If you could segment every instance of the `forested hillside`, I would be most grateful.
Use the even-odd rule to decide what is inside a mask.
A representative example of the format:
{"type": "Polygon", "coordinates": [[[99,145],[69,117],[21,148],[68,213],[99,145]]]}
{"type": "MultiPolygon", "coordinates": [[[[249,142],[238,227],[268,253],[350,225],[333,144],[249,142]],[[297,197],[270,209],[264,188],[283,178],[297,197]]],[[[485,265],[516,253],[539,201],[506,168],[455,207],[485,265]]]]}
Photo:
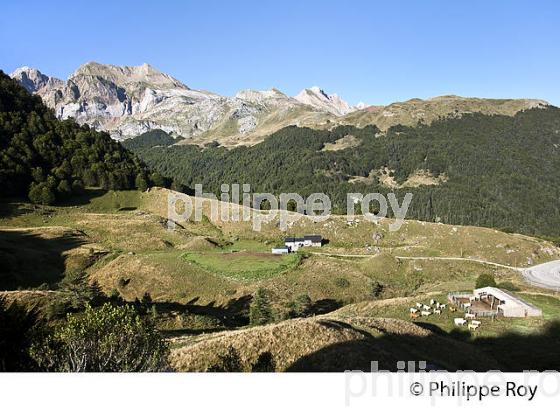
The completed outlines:
{"type": "Polygon", "coordinates": [[[511,231],[555,237],[560,237],[560,108],[550,107],[521,112],[513,117],[472,114],[415,127],[395,126],[383,134],[375,127],[358,128],[340,127],[327,131],[290,127],[280,130],[258,145],[228,150],[220,147],[174,146],[164,147],[130,142],[130,147],[151,166],[191,187],[196,183],[202,183],[206,192],[219,192],[220,183],[250,183],[253,192],[297,192],[305,196],[315,191],[330,194],[336,212],[345,212],[346,192],[395,192],[401,199],[407,191],[415,194],[406,218],[447,223],[494,227],[511,231]],[[348,140],[355,141],[345,146],[338,143],[348,140]]]}
{"type": "Polygon", "coordinates": [[[143,188],[150,184],[150,178],[160,182],[162,178],[150,175],[145,165],[133,154],[111,139],[108,134],[94,131],[86,125],[80,126],[72,120],[58,121],[54,115],[42,102],[40,97],[31,95],[15,81],[0,71],[0,185],[2,189],[0,196],[28,196],[33,202],[49,204],[81,191],[86,186],[98,186],[108,189],[132,189],[136,187],[143,188]]]}

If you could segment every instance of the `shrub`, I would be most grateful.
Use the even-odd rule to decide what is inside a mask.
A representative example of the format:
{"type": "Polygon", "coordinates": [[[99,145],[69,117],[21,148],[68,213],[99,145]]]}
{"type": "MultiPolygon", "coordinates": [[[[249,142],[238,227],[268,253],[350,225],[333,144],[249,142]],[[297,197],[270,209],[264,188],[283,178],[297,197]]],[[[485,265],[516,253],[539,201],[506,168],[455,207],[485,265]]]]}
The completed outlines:
{"type": "Polygon", "coordinates": [[[46,183],[42,182],[37,184],[32,182],[29,192],[29,198],[31,202],[44,205],[49,205],[55,202],[56,198],[53,189],[46,183]]]}
{"type": "Polygon", "coordinates": [[[273,318],[272,312],[268,295],[265,289],[259,288],[256,292],[251,302],[249,314],[250,325],[261,325],[266,324],[271,322],[273,318]]]}
{"type": "Polygon", "coordinates": [[[343,278],[339,277],[334,280],[335,285],[341,288],[347,288],[350,286],[350,282],[345,278],[343,278]]]}
{"type": "Polygon", "coordinates": [[[376,281],[372,283],[371,292],[371,296],[375,299],[380,298],[384,290],[384,285],[377,281],[376,281]]]}
{"type": "Polygon", "coordinates": [[[496,287],[497,285],[495,281],[494,276],[491,274],[487,274],[483,273],[478,276],[475,287],[477,288],[490,287],[496,287]]]}
{"type": "Polygon", "coordinates": [[[155,329],[152,323],[141,319],[132,306],[116,306],[106,304],[96,310],[88,305],[83,313],[67,315],[67,320],[44,338],[34,343],[30,351],[32,356],[41,369],[51,371],[78,372],[129,372],[162,371],[168,368],[167,359],[169,351],[168,345],[155,329]]]}
{"type": "Polygon", "coordinates": [[[240,357],[237,351],[233,346],[230,346],[225,354],[219,354],[217,363],[211,366],[206,370],[209,372],[239,372],[243,371],[240,357]]]}
{"type": "Polygon", "coordinates": [[[147,182],[145,177],[141,174],[138,174],[135,179],[135,184],[136,188],[140,191],[146,191],[148,188],[148,182],[147,182]]]}
{"type": "Polygon", "coordinates": [[[297,296],[292,303],[292,308],[293,316],[298,317],[304,317],[308,316],[311,310],[312,306],[312,301],[308,294],[302,294],[297,296]]]}

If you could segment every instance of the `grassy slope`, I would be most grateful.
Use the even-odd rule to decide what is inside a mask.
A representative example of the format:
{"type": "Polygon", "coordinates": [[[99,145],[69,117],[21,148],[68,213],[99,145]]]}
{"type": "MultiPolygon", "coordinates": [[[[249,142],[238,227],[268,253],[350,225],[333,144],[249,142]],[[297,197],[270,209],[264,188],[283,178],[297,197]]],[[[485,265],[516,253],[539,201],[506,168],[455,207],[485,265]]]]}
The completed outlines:
{"type": "Polygon", "coordinates": [[[396,370],[397,360],[426,360],[429,365],[450,370],[462,369],[483,370],[495,369],[508,370],[559,368],[558,358],[550,360],[550,337],[557,334],[546,330],[547,320],[560,317],[560,300],[554,296],[519,294],[524,298],[543,307],[546,315],[542,318],[518,319],[483,319],[480,329],[473,333],[453,326],[453,317],[462,317],[462,313],[445,310],[441,316],[436,315],[411,321],[408,316],[408,308],[417,302],[428,303],[431,297],[442,302],[446,299],[444,294],[433,293],[428,296],[390,299],[349,305],[327,315],[291,320],[272,325],[194,337],[180,337],[173,340],[172,365],[180,371],[203,371],[216,363],[216,354],[225,354],[228,348],[233,347],[238,353],[245,370],[249,370],[261,354],[268,352],[274,357],[277,371],[316,371],[369,370],[371,360],[378,360],[382,369],[396,370]],[[527,355],[527,348],[531,349],[532,355],[527,355]],[[506,345],[509,350],[504,352],[506,345]]]}
{"type": "MultiPolygon", "coordinates": [[[[326,246],[303,253],[297,264],[285,269],[267,254],[259,258],[259,252],[268,252],[284,235],[273,221],[255,233],[247,223],[227,223],[219,221],[186,222],[176,231],[166,230],[166,190],[154,189],[148,193],[130,192],[93,192],[80,203],[51,207],[10,204],[1,204],[0,237],[4,251],[19,251],[19,260],[41,250],[40,264],[48,269],[37,271],[34,257],[27,268],[19,270],[21,286],[25,288],[46,282],[52,285],[70,270],[86,269],[92,280],[97,280],[108,294],[116,289],[127,301],[141,296],[148,291],[157,303],[179,303],[189,307],[189,315],[169,316],[164,327],[170,329],[198,327],[202,329],[221,328],[221,322],[202,315],[212,312],[214,318],[222,317],[222,310],[232,306],[246,307],[247,297],[260,286],[270,291],[275,309],[282,311],[295,296],[306,293],[311,297],[317,312],[332,310],[341,304],[348,305],[326,318],[343,324],[322,323],[320,318],[283,322],[261,334],[259,329],[241,330],[239,341],[235,332],[181,338],[174,359],[179,369],[202,369],[212,361],[204,354],[195,360],[187,347],[226,349],[230,344],[247,347],[247,367],[268,346],[277,346],[279,368],[292,370],[312,368],[326,356],[342,357],[332,346],[340,346],[347,356],[353,349],[359,352],[353,362],[360,369],[372,350],[387,363],[404,352],[413,352],[411,358],[426,356],[427,342],[453,346],[446,335],[452,331],[452,313],[431,317],[418,323],[434,331],[426,335],[410,322],[407,309],[416,301],[426,302],[431,296],[443,300],[447,291],[472,289],[477,276],[484,272],[494,273],[499,279],[515,282],[526,299],[544,309],[544,318],[503,320],[485,323],[474,339],[494,338],[511,330],[531,336],[537,328],[560,316],[560,304],[552,293],[528,287],[516,271],[505,268],[494,268],[468,261],[400,260],[394,256],[436,256],[471,257],[509,265],[524,266],[530,257],[536,263],[558,258],[559,250],[543,240],[483,228],[454,226],[408,221],[399,232],[390,232],[386,221],[376,226],[364,221],[350,228],[343,218],[335,217],[321,224],[302,220],[291,225],[288,234],[319,233],[331,241],[326,246]],[[392,349],[390,336],[403,326],[410,334],[392,349]],[[392,318],[403,322],[391,322],[392,331],[379,331],[378,317],[392,318]],[[254,261],[257,273],[265,263],[264,276],[240,269],[248,261],[254,261]],[[383,285],[382,301],[372,301],[372,289],[377,282],[383,285]],[[31,247],[34,240],[44,241],[49,246],[31,247]],[[235,263],[225,262],[225,255],[234,255],[235,263]],[[339,254],[366,256],[358,258],[334,256],[339,254]],[[375,242],[373,235],[377,233],[383,236],[375,242]],[[420,343],[415,332],[423,333],[420,343]],[[198,263],[188,263],[191,257],[198,263]]],[[[449,368],[471,366],[475,361],[461,361],[444,352],[429,359],[439,366],[449,368]]],[[[31,299],[49,299],[53,293],[34,294],[31,299]]],[[[325,365],[326,370],[340,368],[336,361],[325,365]]],[[[31,294],[23,292],[22,297],[29,299],[31,294]]],[[[484,352],[476,351],[481,358],[485,360],[484,352]]]]}
{"type": "Polygon", "coordinates": [[[560,252],[547,242],[519,235],[512,235],[489,229],[407,221],[400,231],[390,232],[386,222],[376,225],[364,221],[350,228],[342,217],[335,217],[323,223],[314,223],[303,219],[292,224],[287,234],[321,233],[331,243],[317,251],[326,253],[369,255],[369,258],[343,258],[309,254],[300,261],[255,256],[255,252],[266,252],[284,236],[273,222],[264,226],[262,232],[254,232],[249,223],[204,222],[183,224],[183,229],[166,230],[166,190],[154,189],[150,193],[128,192],[109,193],[98,196],[93,195],[83,204],[74,204],[64,207],[32,207],[24,204],[17,206],[16,216],[6,217],[0,221],[2,226],[23,228],[46,226],[80,230],[88,241],[109,255],[89,268],[92,277],[98,280],[107,292],[117,288],[119,278],[131,280],[126,289],[119,289],[127,298],[141,297],[145,291],[164,300],[183,302],[197,298],[204,302],[227,303],[230,298],[252,292],[259,286],[269,287],[278,300],[287,300],[300,293],[308,293],[314,300],[331,299],[349,302],[368,299],[372,285],[377,281],[386,286],[386,296],[402,296],[430,291],[466,289],[473,286],[478,273],[488,272],[523,285],[518,273],[504,268],[493,268],[467,261],[398,260],[394,256],[447,256],[483,259],[509,265],[523,266],[530,257],[536,263],[556,258],[560,252]],[[234,252],[230,263],[221,256],[234,252]],[[383,238],[375,242],[372,234],[381,234],[383,238]],[[347,283],[341,286],[339,278],[345,279],[347,283]]]}

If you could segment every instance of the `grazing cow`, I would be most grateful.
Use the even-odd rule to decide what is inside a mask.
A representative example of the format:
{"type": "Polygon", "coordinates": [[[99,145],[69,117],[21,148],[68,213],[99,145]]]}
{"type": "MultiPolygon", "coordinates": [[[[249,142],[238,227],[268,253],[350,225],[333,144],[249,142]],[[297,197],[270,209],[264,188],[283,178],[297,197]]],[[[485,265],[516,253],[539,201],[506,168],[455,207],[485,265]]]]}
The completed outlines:
{"type": "Polygon", "coordinates": [[[477,330],[479,326],[480,325],[476,325],[472,323],[471,323],[469,324],[468,325],[468,329],[471,330],[477,330]]]}
{"type": "Polygon", "coordinates": [[[476,318],[476,314],[472,313],[465,313],[465,319],[474,319],[476,318]]]}
{"type": "Polygon", "coordinates": [[[417,302],[416,305],[417,308],[422,308],[423,304],[422,306],[422,303],[417,302]]]}
{"type": "Polygon", "coordinates": [[[438,301],[436,304],[436,309],[439,309],[441,305],[438,301]]]}
{"type": "Polygon", "coordinates": [[[458,309],[454,307],[450,307],[450,312],[456,312],[457,310],[458,309]]]}
{"type": "Polygon", "coordinates": [[[457,326],[463,326],[468,322],[463,318],[455,318],[454,320],[454,324],[457,326]]]}
{"type": "Polygon", "coordinates": [[[423,309],[426,310],[431,310],[431,307],[427,305],[423,305],[423,309]]]}
{"type": "Polygon", "coordinates": [[[418,311],[419,310],[415,308],[411,308],[409,309],[410,313],[417,313],[418,311]]]}
{"type": "Polygon", "coordinates": [[[481,321],[476,320],[472,320],[471,323],[477,326],[480,326],[481,325],[481,321]]]}
{"type": "Polygon", "coordinates": [[[423,316],[428,316],[432,314],[430,311],[422,311],[421,314],[423,316]]]}
{"type": "Polygon", "coordinates": [[[430,305],[432,305],[436,304],[436,301],[433,299],[430,300],[430,305]]]}
{"type": "Polygon", "coordinates": [[[441,315],[441,310],[439,309],[435,309],[434,311],[434,315],[435,314],[441,315]]]}
{"type": "Polygon", "coordinates": [[[439,308],[444,309],[448,306],[445,304],[441,304],[439,308]]]}

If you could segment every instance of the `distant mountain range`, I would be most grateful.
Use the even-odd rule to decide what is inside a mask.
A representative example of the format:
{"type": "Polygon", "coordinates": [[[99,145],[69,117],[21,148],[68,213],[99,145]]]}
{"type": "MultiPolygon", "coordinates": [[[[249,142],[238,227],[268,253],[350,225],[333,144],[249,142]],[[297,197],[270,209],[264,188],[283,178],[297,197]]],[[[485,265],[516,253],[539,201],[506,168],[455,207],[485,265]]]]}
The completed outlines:
{"type": "Polygon", "coordinates": [[[23,66],[10,74],[30,92],[38,94],[60,119],[72,117],[80,123],[86,123],[98,129],[109,132],[113,138],[121,140],[133,137],[154,129],[161,129],[173,135],[179,135],[184,138],[180,143],[203,144],[214,141],[225,146],[254,145],[272,133],[290,125],[305,126],[318,129],[328,129],[340,124],[357,126],[376,125],[382,132],[395,124],[414,125],[420,122],[429,123],[438,118],[474,112],[514,116],[519,111],[548,105],[546,101],[527,99],[508,99],[500,100],[446,96],[425,100],[415,99],[386,106],[351,106],[336,94],[330,95],[318,87],[306,88],[293,98],[276,89],[263,91],[244,90],[231,97],[222,96],[211,92],[191,89],[180,81],[146,64],[139,66],[116,66],[90,62],[81,66],[65,81],[48,76],[33,68],[23,66]]]}

